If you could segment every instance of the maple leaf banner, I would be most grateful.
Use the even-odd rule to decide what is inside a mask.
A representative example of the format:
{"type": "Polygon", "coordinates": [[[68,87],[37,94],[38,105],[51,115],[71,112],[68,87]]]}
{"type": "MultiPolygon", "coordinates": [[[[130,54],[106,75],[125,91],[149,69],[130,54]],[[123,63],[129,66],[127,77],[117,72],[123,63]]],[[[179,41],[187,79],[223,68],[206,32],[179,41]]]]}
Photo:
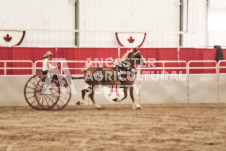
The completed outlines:
{"type": "Polygon", "coordinates": [[[6,46],[10,47],[11,46],[15,46],[20,45],[23,40],[25,35],[25,31],[7,31],[3,30],[5,31],[0,31],[0,46],[6,46]]]}
{"type": "Polygon", "coordinates": [[[116,38],[120,46],[126,47],[130,48],[141,47],[146,37],[146,33],[128,33],[120,32],[116,32],[116,38]]]}

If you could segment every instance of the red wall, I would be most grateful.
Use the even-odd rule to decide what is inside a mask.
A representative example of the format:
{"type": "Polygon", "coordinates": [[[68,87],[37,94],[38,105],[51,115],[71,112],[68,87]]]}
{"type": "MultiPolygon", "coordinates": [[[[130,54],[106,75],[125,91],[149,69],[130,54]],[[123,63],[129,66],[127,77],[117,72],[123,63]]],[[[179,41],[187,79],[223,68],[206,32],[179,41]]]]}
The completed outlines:
{"type": "MultiPolygon", "coordinates": [[[[118,56],[118,48],[48,48],[26,47],[0,47],[0,60],[30,60],[34,62],[37,60],[42,60],[42,57],[46,51],[51,51],[54,58],[64,58],[67,60],[85,60],[89,58],[93,60],[94,58],[103,59],[110,57],[117,58],[118,56]]],[[[156,61],[163,60],[183,60],[187,61],[194,60],[215,60],[216,53],[216,49],[211,49],[181,48],[179,55],[176,48],[139,48],[140,51],[144,58],[151,58],[156,61]]],[[[25,70],[23,71],[13,70],[8,70],[6,74],[29,74],[31,73],[25,70]]],[[[191,70],[191,73],[213,73],[216,71],[207,69],[201,70],[191,70]]],[[[12,67],[24,66],[25,68],[29,64],[15,63],[8,63],[7,66],[12,67]]],[[[213,64],[209,63],[195,63],[190,66],[213,66],[213,64]]],[[[177,63],[173,63],[168,65],[170,66],[177,67],[181,67],[185,65],[182,65],[177,63]]],[[[69,64],[69,67],[84,67],[83,63],[76,65],[69,64]]],[[[121,48],[121,57],[128,49],[126,48],[121,48]]],[[[159,63],[155,63],[155,67],[160,67],[163,65],[159,63]]],[[[80,73],[80,72],[71,71],[71,74],[80,73]]],[[[226,58],[226,48],[223,53],[226,58]]],[[[0,67],[3,67],[3,63],[0,63],[0,67]]],[[[3,74],[3,70],[0,70],[0,74],[3,74]]],[[[42,66],[39,63],[38,66],[42,66]]],[[[172,72],[169,69],[168,72],[172,72]]],[[[185,70],[182,71],[185,73],[185,70]]]]}

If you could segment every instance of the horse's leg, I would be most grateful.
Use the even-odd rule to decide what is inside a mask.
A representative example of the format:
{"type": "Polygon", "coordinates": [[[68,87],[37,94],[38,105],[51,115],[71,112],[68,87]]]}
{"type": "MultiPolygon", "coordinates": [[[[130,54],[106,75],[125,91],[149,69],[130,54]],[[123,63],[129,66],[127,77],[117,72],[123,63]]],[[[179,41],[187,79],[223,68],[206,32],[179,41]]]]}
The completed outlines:
{"type": "Polygon", "coordinates": [[[94,92],[91,92],[89,95],[90,98],[92,102],[97,109],[103,109],[100,105],[96,104],[96,103],[94,99],[94,92]]]}
{"type": "MultiPolygon", "coordinates": [[[[85,94],[90,91],[86,90],[88,89],[85,89],[81,90],[82,94],[82,100],[77,101],[76,103],[77,105],[84,104],[85,94]]],[[[89,89],[90,89],[90,88],[89,87],[89,89]]]]}
{"type": "MultiPolygon", "coordinates": [[[[122,102],[123,100],[127,98],[127,87],[124,88],[124,97],[120,100],[118,102],[122,102]]],[[[117,102],[117,101],[116,102],[117,102]]]]}
{"type": "Polygon", "coordinates": [[[130,87],[130,96],[133,102],[133,109],[142,109],[142,107],[138,104],[135,102],[133,92],[134,87],[132,87],[134,86],[130,87]]]}

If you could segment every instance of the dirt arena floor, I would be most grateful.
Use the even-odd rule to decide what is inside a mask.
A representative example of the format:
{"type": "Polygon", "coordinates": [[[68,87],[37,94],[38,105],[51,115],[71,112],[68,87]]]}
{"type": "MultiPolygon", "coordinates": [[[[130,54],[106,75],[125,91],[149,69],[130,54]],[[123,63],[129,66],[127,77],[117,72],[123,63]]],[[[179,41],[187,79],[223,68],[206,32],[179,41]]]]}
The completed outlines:
{"type": "Polygon", "coordinates": [[[149,151],[158,150],[170,151],[193,150],[201,151],[226,150],[226,104],[164,104],[160,105],[142,105],[143,110],[133,110],[131,105],[103,105],[104,110],[97,110],[92,106],[69,106],[61,111],[38,111],[34,110],[29,107],[0,107],[0,151],[48,151],[50,150],[65,151],[69,150],[74,151],[122,151],[128,151],[145,150],[149,151]]]}

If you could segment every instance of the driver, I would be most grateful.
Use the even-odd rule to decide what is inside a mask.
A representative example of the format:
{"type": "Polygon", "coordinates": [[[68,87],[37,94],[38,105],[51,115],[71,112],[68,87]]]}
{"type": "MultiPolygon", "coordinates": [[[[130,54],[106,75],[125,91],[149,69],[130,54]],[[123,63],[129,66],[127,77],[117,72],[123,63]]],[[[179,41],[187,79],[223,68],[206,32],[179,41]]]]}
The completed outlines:
{"type": "Polygon", "coordinates": [[[44,54],[43,59],[43,66],[42,71],[43,75],[46,75],[50,69],[55,69],[56,67],[51,66],[50,61],[51,55],[52,57],[52,52],[48,51],[44,54]]]}
{"type": "MultiPolygon", "coordinates": [[[[44,54],[43,59],[43,64],[42,73],[43,75],[47,75],[50,70],[53,69],[58,69],[58,67],[52,66],[50,62],[50,59],[52,55],[52,52],[50,51],[48,51],[44,54]]],[[[56,83],[54,84],[59,85],[57,75],[55,74],[49,74],[47,77],[47,82],[48,80],[51,84],[52,83],[56,83]],[[51,80],[51,82],[49,81],[49,80],[51,80]]]]}

